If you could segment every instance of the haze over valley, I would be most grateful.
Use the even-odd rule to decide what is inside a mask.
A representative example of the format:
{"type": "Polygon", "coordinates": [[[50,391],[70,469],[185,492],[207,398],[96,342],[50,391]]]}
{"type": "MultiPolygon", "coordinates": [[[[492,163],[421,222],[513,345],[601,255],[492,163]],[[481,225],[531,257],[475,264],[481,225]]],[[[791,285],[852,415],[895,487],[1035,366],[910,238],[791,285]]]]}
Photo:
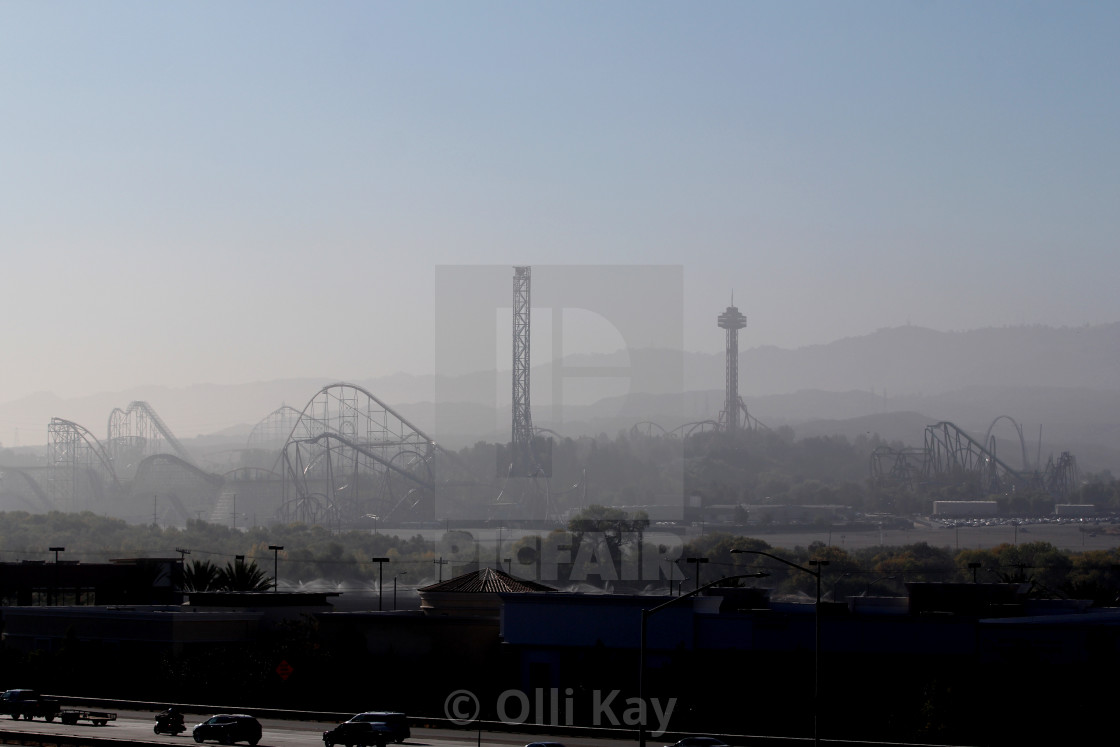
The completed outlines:
{"type": "MultiPolygon", "coordinates": [[[[1120,369],[1120,327],[1119,323],[1075,328],[1033,326],[945,332],[910,326],[879,330],[867,335],[804,348],[744,347],[740,353],[740,390],[751,416],[767,427],[791,426],[796,437],[876,433],[888,442],[920,447],[925,426],[945,420],[981,437],[998,417],[1006,415],[1021,426],[1032,457],[1072,451],[1084,471],[1120,473],[1120,394],[1114,372],[1120,369]]],[[[339,380],[326,377],[228,385],[204,384],[183,388],[150,386],[69,399],[43,393],[0,404],[0,422],[26,424],[6,436],[3,446],[35,453],[44,447],[50,418],[59,417],[79,423],[100,437],[110,412],[137,400],[148,402],[189,449],[203,453],[241,447],[255,424],[283,405],[299,410],[322,388],[339,380]]],[[[689,423],[718,418],[723,402],[724,356],[691,352],[682,358],[662,350],[644,350],[572,357],[564,365],[599,366],[683,366],[683,393],[619,392],[630,382],[604,378],[598,390],[584,382],[564,395],[564,407],[558,417],[552,405],[552,365],[536,365],[532,371],[534,423],[565,436],[613,434],[647,422],[668,430],[689,423]]],[[[476,374],[494,382],[496,410],[487,403],[440,402],[442,433],[435,430],[434,375],[401,374],[347,382],[360,386],[448,448],[457,449],[480,440],[503,442],[509,440],[509,369],[476,374]],[[464,411],[463,423],[477,423],[480,408],[490,413],[480,419],[494,424],[490,431],[456,430],[457,411],[464,411]]],[[[994,431],[1017,467],[1019,446],[1009,425],[994,431]]]]}

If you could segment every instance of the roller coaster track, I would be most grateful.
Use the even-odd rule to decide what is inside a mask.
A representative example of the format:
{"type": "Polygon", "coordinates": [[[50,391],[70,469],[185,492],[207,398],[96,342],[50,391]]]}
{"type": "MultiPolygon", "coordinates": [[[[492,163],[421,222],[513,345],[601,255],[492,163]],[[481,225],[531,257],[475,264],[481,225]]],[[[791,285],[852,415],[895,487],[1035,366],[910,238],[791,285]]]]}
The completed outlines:
{"type": "Polygon", "coordinates": [[[1000,415],[992,421],[985,436],[984,444],[987,444],[990,451],[994,454],[996,451],[996,443],[992,435],[996,425],[1002,420],[1007,420],[1012,426],[1017,434],[1022,455],[1022,469],[1024,472],[1030,470],[1031,466],[1021,425],[1007,415],[1000,415]]]}
{"type": "MultiPolygon", "coordinates": [[[[49,493],[57,510],[92,510],[101,506],[107,497],[123,498],[136,487],[137,481],[152,480],[153,473],[168,465],[179,473],[178,481],[199,482],[209,485],[208,491],[220,486],[221,478],[203,471],[147,402],[134,401],[124,410],[117,408],[111,412],[108,422],[108,443],[102,443],[86,427],[62,418],[52,418],[49,425],[48,462],[49,493]],[[165,453],[165,445],[177,453],[165,453]]],[[[177,515],[186,516],[185,508],[175,505],[176,495],[164,492],[164,499],[175,507],[177,515]]]]}
{"type": "Polygon", "coordinates": [[[205,486],[204,490],[208,504],[214,500],[224,484],[224,477],[207,472],[188,462],[172,454],[156,454],[146,458],[139,464],[131,486],[134,493],[140,492],[140,487],[150,482],[159,486],[158,498],[161,506],[164,502],[171,506],[170,514],[174,517],[175,523],[186,525],[191,517],[191,513],[184,504],[180,496],[181,492],[191,493],[199,486],[205,486]]]}
{"type": "Polygon", "coordinates": [[[83,510],[89,506],[78,505],[80,492],[86,499],[104,497],[104,481],[108,481],[115,493],[123,492],[110,455],[94,435],[81,425],[58,417],[52,418],[48,426],[48,455],[50,494],[58,510],[83,510]]]}
{"type": "Polygon", "coordinates": [[[998,458],[988,446],[977,441],[951,422],[943,421],[926,427],[925,432],[925,449],[928,456],[927,468],[931,474],[946,475],[962,472],[974,472],[979,474],[984,493],[993,494],[1003,492],[1014,484],[1023,487],[1033,487],[1034,477],[1014,469],[998,458]]]}
{"type": "Polygon", "coordinates": [[[922,482],[928,473],[927,454],[925,448],[905,448],[898,451],[881,445],[873,451],[870,460],[870,469],[873,482],[880,485],[897,484],[912,489],[922,482]]]}
{"type": "Polygon", "coordinates": [[[50,511],[56,508],[50,497],[44,489],[42,485],[24,469],[18,468],[4,467],[0,472],[5,480],[11,476],[16,476],[20,478],[22,482],[26,484],[41,508],[50,511]]]}
{"type": "MultiPolygon", "coordinates": [[[[742,417],[742,424],[741,428],[747,430],[769,430],[769,428],[755,417],[751,415],[745,402],[740,396],[737,407],[742,417]]],[[[720,413],[717,423],[719,430],[728,431],[730,427],[728,414],[726,411],[720,413]]]]}
{"type": "MultiPolygon", "coordinates": [[[[684,423],[669,431],[654,421],[641,421],[631,427],[630,434],[648,437],[664,436],[672,438],[689,437],[697,433],[702,433],[710,431],[718,431],[727,432],[727,425],[722,416],[720,420],[708,419],[684,423]]],[[[743,417],[742,424],[739,430],[756,431],[769,431],[769,427],[750,414],[744,402],[740,399],[741,413],[743,417]]]]}
{"type": "Polygon", "coordinates": [[[377,516],[383,521],[429,519],[432,508],[436,484],[435,459],[458,465],[458,457],[437,446],[436,442],[364,388],[339,382],[323,388],[304,407],[291,430],[280,457],[280,470],[284,479],[284,495],[280,511],[281,520],[296,520],[364,527],[367,516],[377,516]]]}
{"type": "Polygon", "coordinates": [[[163,447],[162,438],[177,457],[197,468],[193,457],[175,436],[150,405],[143,401],[133,401],[125,409],[115,408],[110,414],[107,427],[109,455],[120,468],[132,473],[143,458],[167,452],[163,447]]]}
{"type": "Polygon", "coordinates": [[[246,449],[273,450],[278,450],[282,448],[294,425],[300,418],[301,412],[292,407],[284,405],[271,413],[256,424],[247,438],[246,449]]]}
{"type": "Polygon", "coordinates": [[[682,424],[671,431],[672,435],[677,436],[683,434],[686,438],[698,433],[721,430],[721,426],[718,420],[713,420],[709,419],[700,421],[682,424]]]}
{"type": "Polygon", "coordinates": [[[923,483],[941,480],[954,476],[975,476],[979,481],[982,493],[988,495],[1005,493],[1014,490],[1044,491],[1056,499],[1066,498],[1077,489],[1079,478],[1075,459],[1066,451],[1056,463],[1052,458],[1045,470],[1031,470],[1021,429],[1015,421],[1006,416],[999,416],[989,428],[983,444],[951,422],[943,421],[926,427],[923,448],[896,450],[883,447],[877,448],[871,455],[871,473],[873,481],[882,484],[900,484],[912,489],[923,483]],[[1024,467],[1020,470],[1013,468],[997,456],[992,431],[998,421],[1005,418],[1011,422],[1019,435],[1024,467]]]}
{"type": "Polygon", "coordinates": [[[138,481],[157,469],[168,465],[179,469],[190,479],[197,479],[210,484],[215,487],[220,488],[224,481],[223,476],[205,471],[194,464],[172,454],[161,453],[146,457],[139,465],[134,479],[138,481]]]}
{"type": "Polygon", "coordinates": [[[222,476],[225,481],[278,481],[282,479],[281,473],[264,468],[256,467],[238,467],[225,472],[222,476]]]}

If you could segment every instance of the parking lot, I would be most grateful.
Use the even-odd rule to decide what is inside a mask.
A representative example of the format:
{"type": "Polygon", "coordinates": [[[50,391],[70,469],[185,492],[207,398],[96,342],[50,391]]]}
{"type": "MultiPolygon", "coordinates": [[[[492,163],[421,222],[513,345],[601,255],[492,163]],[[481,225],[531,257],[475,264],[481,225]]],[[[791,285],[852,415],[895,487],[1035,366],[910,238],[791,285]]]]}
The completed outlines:
{"type": "Polygon", "coordinates": [[[928,517],[914,521],[912,528],[903,529],[885,528],[881,530],[849,531],[837,528],[807,529],[795,532],[763,533],[755,535],[775,548],[806,547],[815,541],[852,550],[878,546],[899,546],[924,542],[935,547],[947,547],[951,549],[987,549],[1003,544],[1046,542],[1066,551],[1107,550],[1120,546],[1120,524],[1083,520],[1043,521],[1038,519],[1016,518],[953,519],[937,520],[928,517]]]}

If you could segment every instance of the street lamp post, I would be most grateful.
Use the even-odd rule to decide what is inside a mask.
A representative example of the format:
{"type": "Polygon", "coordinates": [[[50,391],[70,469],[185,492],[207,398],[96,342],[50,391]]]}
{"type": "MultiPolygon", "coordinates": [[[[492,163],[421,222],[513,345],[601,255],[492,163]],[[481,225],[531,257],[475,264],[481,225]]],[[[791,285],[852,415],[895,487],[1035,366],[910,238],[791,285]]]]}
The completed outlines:
{"type": "Polygon", "coordinates": [[[695,564],[696,568],[695,573],[695,588],[700,588],[700,565],[709,562],[709,559],[704,557],[688,557],[685,562],[695,564]]]}
{"type": "Polygon", "coordinates": [[[639,659],[639,690],[638,697],[641,710],[639,720],[639,747],[646,747],[646,718],[648,710],[645,698],[645,667],[648,619],[654,614],[664,609],[677,604],[710,588],[731,581],[746,578],[759,578],[769,576],[764,572],[734,575],[722,578],[650,608],[642,608],[641,613],[640,648],[639,659]]]}
{"type": "Polygon", "coordinates": [[[284,549],[284,546],[274,545],[269,545],[268,549],[274,551],[274,592],[278,592],[278,552],[284,549]]]}
{"type": "Polygon", "coordinates": [[[383,564],[391,561],[388,557],[373,557],[370,561],[378,564],[379,572],[379,611],[383,610],[382,602],[383,596],[383,564]]]}
{"type": "Polygon", "coordinates": [[[766,557],[814,576],[816,584],[816,592],[814,608],[814,677],[813,700],[813,740],[815,747],[819,747],[820,742],[819,729],[820,697],[821,667],[820,662],[820,649],[821,619],[820,615],[821,601],[821,568],[830,562],[826,560],[809,560],[810,569],[783,558],[763,551],[743,549],[733,549],[729,552],[736,554],[754,554],[766,557]]]}

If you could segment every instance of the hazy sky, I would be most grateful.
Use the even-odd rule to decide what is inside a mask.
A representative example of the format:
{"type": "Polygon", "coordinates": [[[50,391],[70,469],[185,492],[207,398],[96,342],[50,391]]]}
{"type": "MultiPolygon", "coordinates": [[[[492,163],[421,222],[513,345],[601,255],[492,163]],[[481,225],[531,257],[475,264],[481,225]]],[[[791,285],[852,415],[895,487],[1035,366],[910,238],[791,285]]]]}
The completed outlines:
{"type": "Polygon", "coordinates": [[[1024,324],[1077,325],[1120,321],[1120,83],[1120,4],[1105,2],[628,2],[154,2],[0,1],[0,298],[5,324],[0,402],[45,390],[67,397],[146,384],[238,383],[307,376],[354,380],[396,372],[432,372],[434,274],[442,265],[680,265],[683,269],[685,347],[714,353],[724,346],[715,319],[732,297],[749,319],[739,346],[802,347],[909,323],[945,330],[1024,324]]]}

